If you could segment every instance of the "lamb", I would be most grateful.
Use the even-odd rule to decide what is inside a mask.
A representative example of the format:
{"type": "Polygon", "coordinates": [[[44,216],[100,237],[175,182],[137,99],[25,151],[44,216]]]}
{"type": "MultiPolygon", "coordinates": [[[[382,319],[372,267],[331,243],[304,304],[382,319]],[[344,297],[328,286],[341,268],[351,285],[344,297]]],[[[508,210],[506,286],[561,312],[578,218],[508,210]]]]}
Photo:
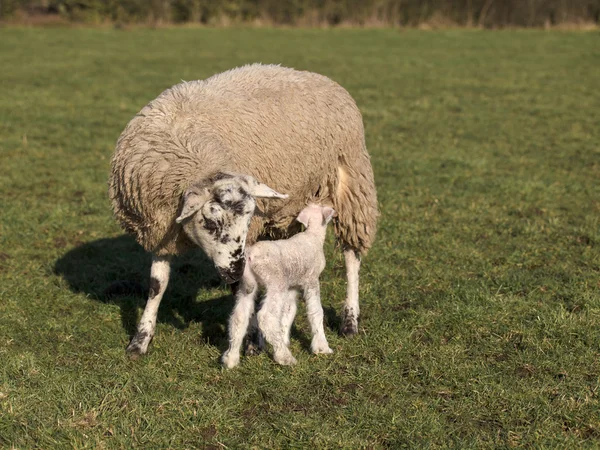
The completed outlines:
{"type": "Polygon", "coordinates": [[[366,148],[361,114],[348,92],[336,83],[321,75],[273,65],[252,64],[215,75],[205,80],[180,83],[165,91],[141,110],[129,123],[119,138],[112,158],[109,193],[116,218],[152,256],[149,296],[142,318],[127,350],[133,357],[145,354],[154,335],[158,308],[168,283],[172,257],[199,246],[213,262],[221,278],[234,289],[244,272],[246,243],[251,245],[262,237],[287,237],[300,230],[295,218],[308,202],[332,205],[339,215],[332,223],[345,257],[347,276],[347,296],[342,315],[342,334],[351,335],[358,331],[360,257],[368,251],[374,240],[378,211],[372,168],[366,148]]]}
{"type": "Polygon", "coordinates": [[[323,322],[323,311],[320,300],[319,277],[325,266],[325,257],[323,249],[327,225],[335,214],[333,208],[315,205],[310,205],[300,212],[297,221],[307,227],[305,231],[285,240],[261,241],[247,249],[247,263],[236,297],[237,307],[231,317],[229,325],[229,348],[222,357],[223,364],[228,368],[232,368],[239,364],[241,345],[249,324],[250,318],[254,310],[255,298],[260,288],[267,292],[257,315],[258,328],[273,348],[273,357],[276,362],[283,365],[294,365],[296,361],[289,349],[291,326],[295,317],[297,306],[296,301],[298,292],[302,292],[306,301],[307,313],[312,333],[311,351],[316,354],[321,353],[332,353],[324,333],[323,322]]]}

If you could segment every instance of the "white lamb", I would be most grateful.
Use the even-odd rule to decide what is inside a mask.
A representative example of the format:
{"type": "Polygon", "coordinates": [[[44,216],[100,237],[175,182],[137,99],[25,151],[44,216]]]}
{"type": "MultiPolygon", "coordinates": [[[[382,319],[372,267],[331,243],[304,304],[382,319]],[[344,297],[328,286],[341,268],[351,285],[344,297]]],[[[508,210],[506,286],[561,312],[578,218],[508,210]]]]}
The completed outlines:
{"type": "Polygon", "coordinates": [[[310,205],[300,212],[297,220],[306,227],[305,231],[285,240],[260,241],[248,249],[246,267],[236,297],[236,307],[230,319],[229,330],[229,348],[223,355],[222,362],[228,369],[238,365],[240,358],[240,349],[252,315],[259,288],[263,288],[267,292],[257,315],[258,328],[273,347],[273,357],[276,362],[283,365],[294,365],[296,361],[289,349],[291,326],[295,317],[297,306],[296,301],[299,290],[303,293],[312,334],[311,351],[315,353],[332,353],[324,333],[323,322],[323,311],[320,299],[320,290],[319,277],[325,266],[325,258],[323,250],[327,224],[335,215],[335,211],[329,207],[310,205]]]}

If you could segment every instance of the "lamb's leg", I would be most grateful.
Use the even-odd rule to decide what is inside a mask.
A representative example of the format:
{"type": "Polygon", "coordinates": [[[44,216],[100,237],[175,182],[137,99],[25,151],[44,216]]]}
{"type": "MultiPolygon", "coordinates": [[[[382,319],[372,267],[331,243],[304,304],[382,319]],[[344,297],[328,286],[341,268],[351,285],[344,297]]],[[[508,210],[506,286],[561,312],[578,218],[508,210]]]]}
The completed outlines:
{"type": "Polygon", "coordinates": [[[222,362],[225,367],[232,368],[239,364],[241,347],[249,325],[251,315],[254,311],[255,296],[258,289],[257,285],[253,279],[246,272],[236,291],[235,305],[229,321],[229,347],[222,357],[222,362]]]}
{"type": "Polygon", "coordinates": [[[152,259],[151,272],[149,295],[144,311],[138,326],[137,331],[126,349],[133,359],[146,353],[149,345],[153,338],[155,331],[158,309],[163,296],[168,284],[170,273],[170,268],[171,256],[159,256],[153,255],[152,259]]]}
{"type": "Polygon", "coordinates": [[[264,351],[265,347],[265,342],[264,337],[259,329],[257,320],[256,315],[256,294],[255,297],[255,301],[253,311],[251,315],[248,329],[245,340],[245,345],[244,354],[247,356],[253,356],[258,355],[264,351]]]}
{"type": "MultiPolygon", "coordinates": [[[[254,356],[260,354],[265,348],[264,338],[258,327],[256,316],[256,308],[253,308],[250,319],[247,333],[245,337],[245,345],[244,352],[245,356],[254,356]]],[[[230,285],[233,297],[236,299],[238,294],[239,288],[242,282],[241,280],[230,285]]],[[[255,300],[255,306],[256,304],[256,298],[255,300]]]]}
{"type": "Polygon", "coordinates": [[[316,283],[312,283],[305,288],[304,294],[306,303],[307,315],[310,325],[312,334],[311,351],[315,354],[324,353],[329,354],[334,352],[329,346],[324,332],[323,321],[324,314],[320,299],[320,287],[317,279],[316,283]]]}
{"type": "Polygon", "coordinates": [[[345,249],[344,254],[346,267],[347,281],[347,295],[345,305],[341,315],[341,333],[346,336],[354,335],[358,333],[358,320],[360,312],[359,303],[359,283],[360,255],[352,249],[345,249]]]}
{"type": "Polygon", "coordinates": [[[265,349],[265,340],[263,335],[258,326],[256,315],[256,310],[251,316],[249,328],[246,337],[244,353],[247,356],[255,356],[261,354],[265,349]]]}
{"type": "Polygon", "coordinates": [[[290,343],[290,339],[291,327],[295,318],[297,310],[297,296],[298,292],[294,289],[291,289],[287,292],[281,318],[281,324],[283,335],[284,343],[289,349],[290,343]]]}
{"type": "Polygon", "coordinates": [[[273,346],[273,357],[276,362],[282,365],[293,365],[297,362],[286,345],[282,328],[282,310],[286,297],[286,291],[280,290],[271,290],[267,289],[267,292],[261,308],[257,315],[258,325],[264,336],[267,342],[273,346]]]}

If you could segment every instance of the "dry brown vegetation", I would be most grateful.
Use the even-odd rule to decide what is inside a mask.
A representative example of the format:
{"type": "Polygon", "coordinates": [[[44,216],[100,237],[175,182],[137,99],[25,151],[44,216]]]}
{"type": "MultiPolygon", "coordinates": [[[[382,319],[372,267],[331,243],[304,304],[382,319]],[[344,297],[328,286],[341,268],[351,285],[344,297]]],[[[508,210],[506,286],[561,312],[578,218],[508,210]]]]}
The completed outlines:
{"type": "Polygon", "coordinates": [[[493,28],[524,27],[580,29],[596,28],[600,22],[600,0],[356,0],[148,0],[0,0],[0,21],[33,25],[63,25],[78,23],[99,25],[106,24],[113,25],[138,24],[160,26],[175,24],[189,24],[215,26],[284,26],[317,27],[344,26],[349,27],[417,27],[427,29],[459,27],[493,28]]]}

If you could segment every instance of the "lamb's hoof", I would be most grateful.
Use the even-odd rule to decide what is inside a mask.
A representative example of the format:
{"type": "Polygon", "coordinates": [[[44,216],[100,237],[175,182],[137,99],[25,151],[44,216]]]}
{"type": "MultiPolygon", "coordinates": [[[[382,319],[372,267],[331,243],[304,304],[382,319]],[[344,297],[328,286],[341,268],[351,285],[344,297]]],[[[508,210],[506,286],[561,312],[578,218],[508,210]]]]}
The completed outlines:
{"type": "Polygon", "coordinates": [[[228,368],[226,369],[231,369],[235,367],[239,364],[240,360],[240,357],[238,353],[237,356],[234,352],[226,351],[223,355],[221,361],[224,367],[228,368]]]}
{"type": "Polygon", "coordinates": [[[312,349],[312,353],[315,354],[333,354],[334,352],[332,349],[327,346],[323,347],[319,347],[312,349]]]}
{"type": "Polygon", "coordinates": [[[288,366],[297,365],[297,361],[290,352],[285,354],[275,354],[274,357],[275,362],[281,365],[288,366]]]}
{"type": "Polygon", "coordinates": [[[342,314],[342,318],[340,332],[343,336],[350,337],[356,335],[358,332],[358,318],[351,309],[346,308],[342,314]]]}

